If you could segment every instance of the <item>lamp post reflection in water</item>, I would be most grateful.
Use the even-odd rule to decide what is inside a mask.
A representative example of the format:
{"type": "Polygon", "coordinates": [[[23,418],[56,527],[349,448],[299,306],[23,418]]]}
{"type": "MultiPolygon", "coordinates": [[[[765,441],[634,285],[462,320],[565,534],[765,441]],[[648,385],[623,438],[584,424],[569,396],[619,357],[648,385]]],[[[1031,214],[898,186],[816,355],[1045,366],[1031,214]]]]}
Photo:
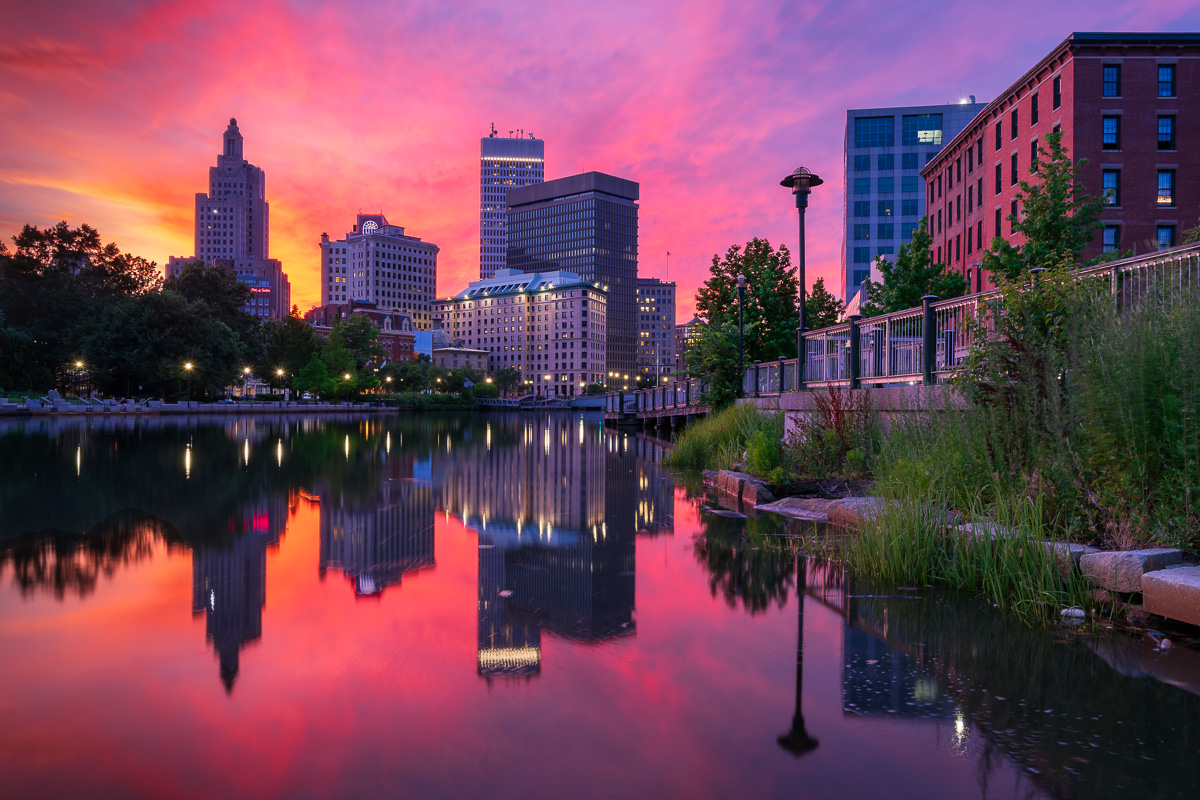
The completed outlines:
{"type": "Polygon", "coordinates": [[[777,738],[779,745],[786,750],[799,757],[816,749],[819,744],[818,740],[810,736],[806,729],[802,711],[804,616],[805,595],[807,586],[807,558],[798,555],[796,573],[798,608],[798,634],[796,676],[796,693],[795,710],[790,731],[777,738]]]}

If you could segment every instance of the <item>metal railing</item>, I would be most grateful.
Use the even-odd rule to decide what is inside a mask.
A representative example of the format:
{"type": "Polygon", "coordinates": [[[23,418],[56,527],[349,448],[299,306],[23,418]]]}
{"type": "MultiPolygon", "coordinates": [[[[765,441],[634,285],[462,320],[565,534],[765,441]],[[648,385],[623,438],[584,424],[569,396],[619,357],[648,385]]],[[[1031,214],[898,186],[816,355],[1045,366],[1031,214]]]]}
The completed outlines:
{"type": "MultiPolygon", "coordinates": [[[[923,306],[864,319],[854,314],[848,322],[804,334],[802,386],[796,382],[797,359],[757,362],[745,369],[741,386],[746,396],[770,395],[812,387],[841,386],[851,387],[938,383],[956,371],[973,347],[975,332],[980,329],[990,336],[994,331],[993,317],[998,291],[990,291],[948,300],[926,297],[923,306]]],[[[1079,270],[1074,275],[1079,279],[1105,282],[1119,308],[1131,308],[1151,297],[1168,304],[1200,289],[1200,242],[1079,270]]]]}
{"type": "Polygon", "coordinates": [[[605,395],[605,412],[626,414],[679,409],[697,409],[703,406],[702,400],[707,387],[702,379],[688,379],[645,389],[630,391],[610,392],[605,395]]]}

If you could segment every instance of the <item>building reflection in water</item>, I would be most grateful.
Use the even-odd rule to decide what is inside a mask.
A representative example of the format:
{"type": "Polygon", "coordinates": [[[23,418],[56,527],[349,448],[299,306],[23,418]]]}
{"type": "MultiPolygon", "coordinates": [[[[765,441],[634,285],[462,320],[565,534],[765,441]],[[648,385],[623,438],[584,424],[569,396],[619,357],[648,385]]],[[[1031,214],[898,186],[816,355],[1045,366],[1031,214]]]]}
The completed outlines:
{"type": "Polygon", "coordinates": [[[443,506],[478,534],[479,549],[477,670],[482,676],[537,674],[541,669],[543,631],[579,642],[596,642],[635,633],[635,458],[617,446],[617,434],[605,432],[599,418],[554,414],[541,417],[501,415],[486,422],[481,436],[463,436],[452,446],[435,446],[433,470],[443,506]]]}
{"type": "Polygon", "coordinates": [[[386,460],[377,492],[373,492],[368,500],[357,501],[325,491],[321,504],[319,570],[323,579],[328,569],[341,570],[351,583],[357,597],[380,596],[386,587],[399,584],[404,574],[435,566],[433,492],[429,476],[428,460],[392,457],[386,460]]]}
{"type": "Polygon", "coordinates": [[[276,497],[243,506],[239,515],[230,521],[235,538],[224,546],[201,546],[193,551],[193,585],[192,614],[206,616],[206,639],[211,642],[219,662],[219,676],[227,692],[231,692],[238,673],[240,650],[262,636],[262,611],[266,601],[266,550],[278,543],[287,522],[288,506],[286,498],[276,497]]]}

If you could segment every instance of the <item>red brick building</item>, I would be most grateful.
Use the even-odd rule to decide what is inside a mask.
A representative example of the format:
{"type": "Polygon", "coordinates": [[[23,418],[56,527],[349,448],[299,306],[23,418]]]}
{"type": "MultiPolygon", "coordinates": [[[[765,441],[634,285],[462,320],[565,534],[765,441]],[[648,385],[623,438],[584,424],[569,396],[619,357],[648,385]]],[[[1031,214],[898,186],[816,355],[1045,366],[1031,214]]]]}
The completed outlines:
{"type": "Polygon", "coordinates": [[[411,315],[394,309],[381,311],[374,302],[350,300],[344,303],[334,303],[315,307],[305,314],[305,318],[322,336],[327,336],[336,321],[346,319],[351,314],[367,315],[380,331],[379,339],[387,354],[386,363],[415,361],[417,357],[415,350],[415,337],[411,315]]]}
{"type": "Polygon", "coordinates": [[[1019,181],[1036,182],[1036,150],[1048,134],[1061,130],[1063,146],[1073,160],[1087,159],[1079,174],[1085,193],[1099,197],[1111,192],[1101,217],[1104,226],[1083,256],[1089,260],[1107,249],[1138,254],[1181,243],[1182,230],[1195,224],[1200,212],[1200,141],[1192,137],[1200,136],[1200,33],[1073,33],[993,101],[924,167],[933,256],[967,277],[971,292],[992,288],[990,276],[980,274],[981,251],[997,235],[1017,245],[1023,237],[1013,234],[1009,214],[1018,213],[1019,181]]]}

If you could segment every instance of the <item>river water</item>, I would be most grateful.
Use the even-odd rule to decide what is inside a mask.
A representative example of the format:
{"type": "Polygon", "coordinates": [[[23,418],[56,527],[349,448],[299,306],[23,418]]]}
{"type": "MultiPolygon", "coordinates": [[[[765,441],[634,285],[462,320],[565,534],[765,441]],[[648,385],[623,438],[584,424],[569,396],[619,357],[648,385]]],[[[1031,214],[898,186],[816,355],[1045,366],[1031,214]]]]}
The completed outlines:
{"type": "Polygon", "coordinates": [[[1200,652],[1095,630],[1031,630],[975,600],[861,585],[837,569],[781,549],[777,522],[724,516],[660,468],[661,446],[652,439],[604,428],[599,416],[498,414],[470,416],[5,421],[0,431],[0,797],[514,797],[1090,798],[1196,797],[1200,787],[1200,652]]]}

